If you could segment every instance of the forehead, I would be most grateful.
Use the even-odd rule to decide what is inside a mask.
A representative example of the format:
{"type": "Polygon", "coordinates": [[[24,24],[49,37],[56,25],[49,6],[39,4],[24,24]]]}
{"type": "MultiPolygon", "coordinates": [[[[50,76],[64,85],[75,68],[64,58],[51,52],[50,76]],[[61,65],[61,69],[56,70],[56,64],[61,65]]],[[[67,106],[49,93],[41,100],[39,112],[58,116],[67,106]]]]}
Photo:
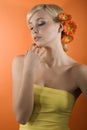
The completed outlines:
{"type": "Polygon", "coordinates": [[[39,10],[37,11],[33,14],[32,15],[30,19],[29,18],[29,23],[33,22],[31,21],[36,21],[40,19],[40,18],[43,19],[47,19],[52,20],[52,18],[48,12],[44,10],[39,10]]]}

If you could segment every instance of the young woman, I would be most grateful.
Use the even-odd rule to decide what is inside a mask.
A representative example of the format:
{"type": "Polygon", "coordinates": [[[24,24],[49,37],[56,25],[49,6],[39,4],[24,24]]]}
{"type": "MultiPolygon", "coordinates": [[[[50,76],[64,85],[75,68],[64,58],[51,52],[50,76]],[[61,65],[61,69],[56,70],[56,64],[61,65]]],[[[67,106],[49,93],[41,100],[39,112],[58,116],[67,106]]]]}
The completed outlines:
{"type": "Polygon", "coordinates": [[[71,20],[71,16],[64,13],[64,12],[59,6],[50,4],[42,4],[36,6],[28,13],[27,17],[27,21],[29,28],[30,28],[32,37],[34,41],[34,43],[24,56],[18,56],[14,58],[12,66],[13,84],[13,110],[15,114],[16,118],[16,119],[20,124],[20,130],[70,130],[68,124],[69,119],[72,109],[77,98],[80,94],[82,92],[87,98],[87,66],[79,63],[66,54],[66,52],[67,48],[66,43],[70,42],[73,38],[73,35],[75,31],[76,26],[71,20]]]}

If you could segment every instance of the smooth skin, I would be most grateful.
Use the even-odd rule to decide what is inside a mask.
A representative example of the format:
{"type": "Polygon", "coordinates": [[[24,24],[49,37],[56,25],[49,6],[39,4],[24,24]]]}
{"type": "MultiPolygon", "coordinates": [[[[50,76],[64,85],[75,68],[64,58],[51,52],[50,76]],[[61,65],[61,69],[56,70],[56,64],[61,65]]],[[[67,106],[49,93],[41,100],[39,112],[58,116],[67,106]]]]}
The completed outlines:
{"type": "Polygon", "coordinates": [[[87,66],[79,63],[73,59],[65,53],[62,47],[61,40],[61,33],[63,29],[63,26],[59,23],[55,23],[50,15],[46,12],[42,10],[38,11],[32,16],[28,22],[29,26],[31,30],[31,34],[35,44],[33,44],[25,55],[15,57],[12,64],[12,68],[13,88],[13,110],[15,114],[16,118],[19,123],[24,124],[30,119],[34,106],[34,94],[33,85],[36,84],[40,85],[43,87],[47,87],[51,88],[64,90],[69,92],[77,98],[80,94],[82,92],[86,98],[87,96],[87,66]]]}

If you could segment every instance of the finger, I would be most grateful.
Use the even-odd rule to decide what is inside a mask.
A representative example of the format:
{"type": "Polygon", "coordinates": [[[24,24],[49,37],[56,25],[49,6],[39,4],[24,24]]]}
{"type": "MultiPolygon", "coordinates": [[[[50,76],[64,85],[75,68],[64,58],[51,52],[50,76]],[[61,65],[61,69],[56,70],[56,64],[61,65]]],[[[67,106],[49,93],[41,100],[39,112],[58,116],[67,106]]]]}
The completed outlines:
{"type": "Polygon", "coordinates": [[[41,55],[46,52],[46,49],[45,48],[41,48],[39,54],[41,55]]]}
{"type": "Polygon", "coordinates": [[[36,48],[35,49],[35,53],[39,53],[40,49],[38,47],[36,48]]]}
{"type": "Polygon", "coordinates": [[[34,42],[30,47],[30,50],[33,46],[37,46],[36,45],[34,42]]]}
{"type": "Polygon", "coordinates": [[[38,46],[34,45],[31,47],[31,51],[34,51],[37,47],[38,46]]]}

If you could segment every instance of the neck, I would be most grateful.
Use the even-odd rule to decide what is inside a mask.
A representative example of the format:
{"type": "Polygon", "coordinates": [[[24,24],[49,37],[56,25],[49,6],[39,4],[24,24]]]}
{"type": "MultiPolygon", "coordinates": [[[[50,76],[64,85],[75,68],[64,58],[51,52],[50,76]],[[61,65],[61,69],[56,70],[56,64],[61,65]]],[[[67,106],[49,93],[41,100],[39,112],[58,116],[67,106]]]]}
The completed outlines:
{"type": "Polygon", "coordinates": [[[51,43],[46,45],[45,47],[47,50],[47,56],[46,57],[47,59],[45,63],[46,64],[50,67],[60,66],[63,65],[67,65],[71,59],[69,57],[64,51],[62,47],[62,45],[59,41],[59,43],[54,42],[56,43],[52,43],[51,45],[51,43]]]}

